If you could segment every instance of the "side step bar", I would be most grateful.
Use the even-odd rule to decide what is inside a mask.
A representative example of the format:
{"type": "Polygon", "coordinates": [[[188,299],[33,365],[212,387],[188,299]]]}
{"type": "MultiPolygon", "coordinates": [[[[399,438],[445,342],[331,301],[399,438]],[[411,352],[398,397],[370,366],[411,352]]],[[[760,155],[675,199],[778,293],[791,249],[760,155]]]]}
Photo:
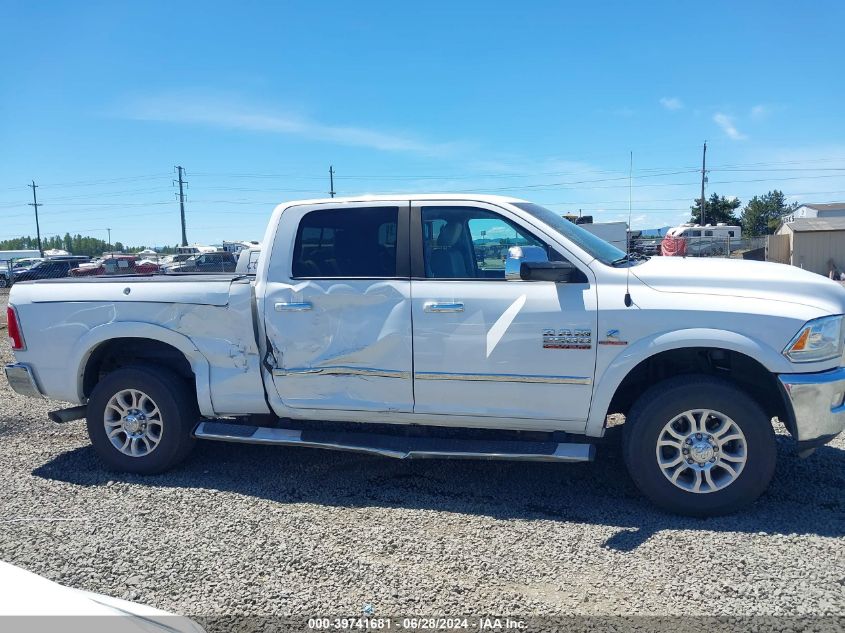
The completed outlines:
{"type": "Polygon", "coordinates": [[[566,462],[584,462],[594,460],[595,448],[593,444],[528,441],[484,440],[425,437],[410,437],[354,431],[344,432],[263,427],[212,421],[201,421],[194,431],[195,438],[223,441],[258,444],[298,446],[367,453],[400,459],[417,458],[434,458],[491,459],[566,462]]]}

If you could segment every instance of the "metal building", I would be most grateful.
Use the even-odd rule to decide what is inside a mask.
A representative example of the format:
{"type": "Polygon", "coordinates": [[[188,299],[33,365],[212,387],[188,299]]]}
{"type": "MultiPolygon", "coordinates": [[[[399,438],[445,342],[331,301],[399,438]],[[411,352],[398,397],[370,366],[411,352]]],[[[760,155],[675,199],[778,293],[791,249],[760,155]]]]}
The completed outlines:
{"type": "Polygon", "coordinates": [[[768,260],[789,264],[827,276],[833,268],[845,272],[845,217],[831,217],[827,218],[801,218],[783,224],[774,236],[770,236],[768,248],[768,260]]]}

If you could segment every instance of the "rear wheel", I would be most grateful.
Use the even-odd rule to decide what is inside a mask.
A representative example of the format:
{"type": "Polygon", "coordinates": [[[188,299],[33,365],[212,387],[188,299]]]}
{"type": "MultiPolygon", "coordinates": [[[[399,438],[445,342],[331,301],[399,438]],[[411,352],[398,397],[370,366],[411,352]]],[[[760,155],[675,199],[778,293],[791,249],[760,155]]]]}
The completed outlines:
{"type": "Polygon", "coordinates": [[[143,366],[121,368],[109,374],[95,387],[88,405],[87,426],[90,439],[100,458],[112,469],[131,473],[150,474],[162,472],[174,466],[187,456],[194,444],[191,432],[199,417],[196,400],[184,379],[168,369],[143,366]]]}
{"type": "Polygon", "coordinates": [[[776,450],[774,432],[770,422],[757,403],[729,382],[703,375],[677,377],[660,383],[644,393],[632,408],[624,426],[624,457],[632,478],[641,491],[656,504],[670,511],[693,516],[704,516],[730,513],[754,501],[767,487],[774,473],[776,450]]]}

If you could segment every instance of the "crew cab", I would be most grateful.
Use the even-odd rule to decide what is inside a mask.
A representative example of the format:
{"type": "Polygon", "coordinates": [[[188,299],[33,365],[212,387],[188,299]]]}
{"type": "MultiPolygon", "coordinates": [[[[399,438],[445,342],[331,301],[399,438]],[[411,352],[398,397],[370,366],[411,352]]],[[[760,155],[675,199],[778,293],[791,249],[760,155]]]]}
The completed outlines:
{"type": "Polygon", "coordinates": [[[17,284],[10,293],[8,327],[16,362],[4,370],[16,392],[77,404],[49,415],[60,422],[86,417],[90,441],[110,468],[137,473],[162,473],[186,457],[197,439],[303,446],[368,452],[398,458],[480,458],[575,462],[591,460],[611,414],[624,414],[623,456],[635,484],[655,503],[681,514],[710,515],[734,511],[763,494],[775,470],[776,445],[772,419],[782,420],[804,455],[841,433],[845,424],[845,372],[842,368],[845,291],[835,282],[790,266],[752,261],[633,257],[544,207],[515,198],[442,194],[296,201],[277,206],[263,240],[255,275],[192,275],[51,280],[17,284]]]}

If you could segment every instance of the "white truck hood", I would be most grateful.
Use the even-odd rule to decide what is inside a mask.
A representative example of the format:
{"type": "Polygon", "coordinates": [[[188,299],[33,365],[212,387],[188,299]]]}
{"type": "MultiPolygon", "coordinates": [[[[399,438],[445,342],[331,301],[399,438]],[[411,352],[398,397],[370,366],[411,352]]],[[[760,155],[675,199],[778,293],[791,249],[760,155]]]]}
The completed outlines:
{"type": "Polygon", "coordinates": [[[734,259],[712,258],[654,257],[631,268],[631,274],[652,288],[664,292],[704,294],[765,299],[814,307],[831,314],[845,313],[845,289],[839,283],[822,276],[790,265],[734,259]]]}

